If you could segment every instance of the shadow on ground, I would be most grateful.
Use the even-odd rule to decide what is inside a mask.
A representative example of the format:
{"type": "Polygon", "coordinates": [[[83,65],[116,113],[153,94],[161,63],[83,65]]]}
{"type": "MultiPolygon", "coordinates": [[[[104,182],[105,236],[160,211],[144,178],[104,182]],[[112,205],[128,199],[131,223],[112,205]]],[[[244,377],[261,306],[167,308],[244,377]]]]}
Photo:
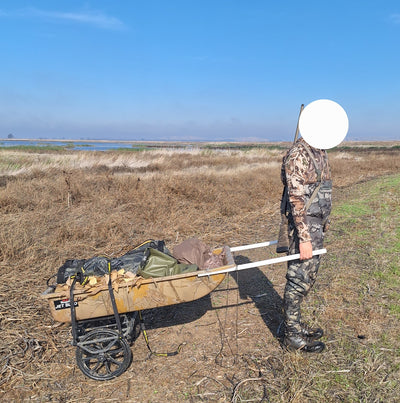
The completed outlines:
{"type": "MultiPolygon", "coordinates": [[[[241,300],[242,299],[250,298],[251,299],[267,327],[275,338],[279,338],[278,335],[280,326],[283,321],[283,310],[282,312],[283,301],[281,297],[274,288],[274,286],[268,278],[258,267],[250,269],[244,270],[232,273],[232,275],[237,283],[241,300]]],[[[240,255],[235,258],[235,264],[244,264],[252,262],[248,257],[240,255]]]]}
{"type": "MultiPolygon", "coordinates": [[[[253,268],[246,270],[230,273],[237,285],[240,298],[243,302],[215,307],[213,307],[210,294],[200,299],[185,303],[148,310],[143,312],[143,317],[145,322],[146,328],[150,329],[163,328],[192,322],[197,320],[203,316],[207,311],[248,304],[254,304],[273,337],[278,338],[278,333],[279,327],[283,320],[282,307],[282,299],[273,286],[271,282],[259,268],[253,268]]],[[[243,264],[251,262],[247,256],[235,256],[235,264],[243,264]]],[[[212,292],[222,292],[227,291],[224,289],[218,289],[212,292]]]]}

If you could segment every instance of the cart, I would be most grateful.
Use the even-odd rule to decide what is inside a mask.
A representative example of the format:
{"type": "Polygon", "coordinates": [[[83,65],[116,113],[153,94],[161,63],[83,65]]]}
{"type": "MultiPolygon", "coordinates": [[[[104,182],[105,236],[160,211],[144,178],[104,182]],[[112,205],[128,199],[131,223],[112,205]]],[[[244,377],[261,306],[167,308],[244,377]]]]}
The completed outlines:
{"type": "MultiPolygon", "coordinates": [[[[90,288],[76,285],[79,279],[75,277],[69,286],[60,284],[49,287],[41,296],[48,301],[53,319],[58,322],[71,323],[72,331],[72,345],[76,346],[76,355],[77,365],[85,375],[94,380],[109,380],[119,376],[129,367],[132,359],[131,346],[140,333],[138,329],[140,311],[193,301],[201,298],[215,290],[225,278],[226,273],[300,258],[298,254],[239,265],[235,264],[232,252],[262,247],[276,244],[277,240],[261,243],[230,248],[226,246],[213,250],[214,254],[223,256],[223,266],[214,269],[204,270],[164,277],[147,279],[132,277],[119,282],[112,282],[110,275],[107,281],[90,288]]],[[[325,249],[313,251],[314,255],[325,253],[325,249]]]]}

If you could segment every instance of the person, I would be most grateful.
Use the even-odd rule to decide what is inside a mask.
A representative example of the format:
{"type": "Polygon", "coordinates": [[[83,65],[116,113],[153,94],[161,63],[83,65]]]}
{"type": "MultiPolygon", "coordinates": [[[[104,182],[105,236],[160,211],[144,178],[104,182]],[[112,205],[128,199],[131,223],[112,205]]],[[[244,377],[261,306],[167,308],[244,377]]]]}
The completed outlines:
{"type": "Polygon", "coordinates": [[[331,173],[326,150],[313,147],[301,136],[292,146],[283,158],[281,173],[281,179],[287,193],[287,218],[288,254],[300,253],[300,259],[294,260],[288,262],[284,295],[284,326],[283,345],[290,350],[300,350],[306,352],[322,352],[326,346],[319,340],[323,335],[323,330],[319,328],[312,328],[301,321],[301,314],[300,307],[303,300],[307,295],[315,282],[320,264],[320,255],[313,256],[313,250],[322,249],[323,245],[324,234],[328,226],[331,209],[331,196],[332,188],[331,173]]]}

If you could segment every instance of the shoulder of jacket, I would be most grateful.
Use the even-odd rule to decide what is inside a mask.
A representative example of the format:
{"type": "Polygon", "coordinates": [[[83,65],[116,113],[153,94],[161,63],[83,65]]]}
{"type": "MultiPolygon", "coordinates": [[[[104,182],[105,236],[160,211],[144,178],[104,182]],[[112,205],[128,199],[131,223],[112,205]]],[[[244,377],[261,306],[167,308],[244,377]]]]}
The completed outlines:
{"type": "Polygon", "coordinates": [[[293,144],[292,146],[288,151],[286,155],[286,160],[294,158],[296,158],[300,155],[304,155],[306,152],[306,150],[302,142],[300,140],[293,144]]]}

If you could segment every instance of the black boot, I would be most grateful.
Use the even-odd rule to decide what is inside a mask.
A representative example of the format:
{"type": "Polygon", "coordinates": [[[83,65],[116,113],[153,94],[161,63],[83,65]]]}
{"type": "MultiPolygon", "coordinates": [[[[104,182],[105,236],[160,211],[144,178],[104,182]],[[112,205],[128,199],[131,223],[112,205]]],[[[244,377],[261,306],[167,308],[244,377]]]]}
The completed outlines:
{"type": "Polygon", "coordinates": [[[325,344],[321,342],[313,341],[307,341],[301,334],[297,333],[287,333],[284,338],[283,343],[288,350],[293,351],[298,350],[304,352],[321,352],[325,349],[325,344]]]}
{"type": "Polygon", "coordinates": [[[303,349],[307,344],[306,340],[298,333],[285,333],[283,341],[284,346],[289,350],[293,351],[303,349]]]}
{"type": "Polygon", "coordinates": [[[319,328],[312,328],[306,324],[305,323],[301,323],[301,335],[308,341],[314,341],[320,339],[323,335],[324,334],[323,329],[319,328]]]}

